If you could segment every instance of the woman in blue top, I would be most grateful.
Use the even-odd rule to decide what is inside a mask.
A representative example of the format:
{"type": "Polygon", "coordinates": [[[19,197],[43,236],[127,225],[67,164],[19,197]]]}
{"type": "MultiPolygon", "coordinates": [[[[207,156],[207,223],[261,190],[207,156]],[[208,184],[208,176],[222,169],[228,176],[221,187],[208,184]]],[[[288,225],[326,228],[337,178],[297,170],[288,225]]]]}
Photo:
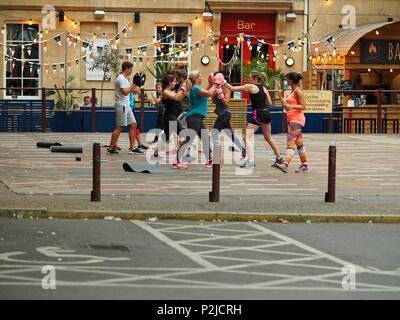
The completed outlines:
{"type": "MultiPolygon", "coordinates": [[[[217,87],[216,84],[209,84],[205,90],[201,86],[203,81],[203,77],[199,71],[191,71],[187,83],[187,94],[190,94],[191,108],[187,113],[186,118],[188,129],[192,129],[199,137],[201,140],[201,130],[206,129],[203,121],[206,116],[207,118],[208,110],[208,98],[213,96],[217,87]]],[[[187,136],[185,140],[181,145],[177,154],[177,161],[172,166],[173,168],[180,169],[187,169],[188,167],[181,162],[184,152],[190,145],[190,141],[196,137],[192,136],[187,136]]],[[[202,140],[203,148],[206,153],[206,167],[212,167],[211,150],[209,143],[208,132],[205,140],[202,140]]]]}

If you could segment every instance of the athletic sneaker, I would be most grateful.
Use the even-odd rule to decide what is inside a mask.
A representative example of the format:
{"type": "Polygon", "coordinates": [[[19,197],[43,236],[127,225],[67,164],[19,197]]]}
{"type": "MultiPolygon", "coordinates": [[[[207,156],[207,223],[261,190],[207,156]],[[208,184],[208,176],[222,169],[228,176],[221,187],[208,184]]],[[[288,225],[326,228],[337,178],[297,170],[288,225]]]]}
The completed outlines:
{"type": "Polygon", "coordinates": [[[205,167],[208,168],[212,168],[213,167],[213,163],[212,160],[208,160],[210,161],[207,161],[205,167]]]}
{"type": "Polygon", "coordinates": [[[189,167],[185,165],[179,161],[176,161],[176,162],[172,164],[172,168],[177,169],[186,169],[189,167]]]}
{"type": "Polygon", "coordinates": [[[310,172],[310,168],[309,170],[308,165],[303,165],[303,164],[296,170],[294,171],[297,173],[302,173],[300,172],[306,173],[310,172]]]}
{"type": "Polygon", "coordinates": [[[275,167],[286,173],[288,173],[288,166],[284,163],[280,164],[279,163],[275,164],[275,167]]]}
{"type": "Polygon", "coordinates": [[[112,155],[116,155],[120,153],[116,150],[114,149],[111,149],[107,148],[107,154],[112,155]]]}
{"type": "Polygon", "coordinates": [[[281,159],[277,160],[279,159],[275,159],[274,165],[273,163],[271,166],[271,167],[275,167],[277,163],[278,164],[283,164],[284,163],[284,159],[282,156],[281,159]]]}
{"type": "Polygon", "coordinates": [[[144,152],[138,148],[133,149],[131,148],[128,149],[128,154],[136,154],[134,153],[139,154],[144,154],[144,152]]]}
{"type": "Polygon", "coordinates": [[[138,145],[139,150],[140,149],[147,150],[150,148],[148,146],[142,145],[138,145]]]}
{"type": "Polygon", "coordinates": [[[256,167],[255,162],[256,161],[250,161],[248,160],[244,162],[240,167],[243,168],[254,168],[256,167]]]}

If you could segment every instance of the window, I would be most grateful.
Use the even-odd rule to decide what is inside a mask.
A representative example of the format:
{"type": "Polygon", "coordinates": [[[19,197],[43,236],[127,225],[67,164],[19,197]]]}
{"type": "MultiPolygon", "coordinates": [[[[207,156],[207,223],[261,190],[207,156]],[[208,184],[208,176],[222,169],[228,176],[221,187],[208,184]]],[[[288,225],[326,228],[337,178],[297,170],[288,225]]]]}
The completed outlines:
{"type": "Polygon", "coordinates": [[[187,69],[190,69],[190,62],[191,58],[189,54],[189,46],[191,45],[189,37],[189,26],[157,26],[157,41],[160,41],[160,50],[156,49],[157,55],[157,61],[164,61],[173,60],[177,65],[179,67],[187,69]],[[170,56],[168,57],[168,53],[170,56]]]}
{"type": "Polygon", "coordinates": [[[32,88],[38,88],[40,85],[40,58],[39,45],[32,43],[34,39],[38,40],[39,24],[6,24],[6,35],[5,44],[6,52],[4,52],[4,60],[7,61],[5,71],[5,86],[7,87],[6,98],[16,97],[19,98],[24,99],[39,98],[39,90],[32,88]],[[23,88],[21,89],[11,89],[13,88],[23,88]]]}

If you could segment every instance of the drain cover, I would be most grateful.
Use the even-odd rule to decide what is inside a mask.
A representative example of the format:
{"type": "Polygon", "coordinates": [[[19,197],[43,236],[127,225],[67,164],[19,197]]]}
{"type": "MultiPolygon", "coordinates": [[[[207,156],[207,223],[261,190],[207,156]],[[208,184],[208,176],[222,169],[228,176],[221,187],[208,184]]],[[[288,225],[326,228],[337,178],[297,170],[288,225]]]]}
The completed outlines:
{"type": "Polygon", "coordinates": [[[111,245],[93,244],[88,244],[84,246],[87,248],[89,248],[95,250],[109,250],[127,252],[131,250],[126,246],[122,245],[111,245]]]}

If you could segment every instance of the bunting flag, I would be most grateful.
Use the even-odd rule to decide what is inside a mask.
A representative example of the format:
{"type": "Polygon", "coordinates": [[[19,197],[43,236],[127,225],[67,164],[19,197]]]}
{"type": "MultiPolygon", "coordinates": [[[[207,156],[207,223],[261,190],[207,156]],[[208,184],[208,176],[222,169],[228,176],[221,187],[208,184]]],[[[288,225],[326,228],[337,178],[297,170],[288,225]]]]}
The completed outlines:
{"type": "Polygon", "coordinates": [[[32,51],[32,47],[28,46],[30,47],[25,48],[27,49],[28,56],[31,56],[32,51]]]}
{"type": "Polygon", "coordinates": [[[136,68],[137,61],[137,58],[135,57],[134,56],[133,63],[136,68]]]}
{"type": "Polygon", "coordinates": [[[78,69],[80,64],[80,60],[78,59],[76,59],[75,62],[76,68],[78,69]]]}
{"type": "Polygon", "coordinates": [[[61,70],[63,73],[65,66],[65,64],[63,63],[61,64],[60,65],[61,70]]]}
{"type": "Polygon", "coordinates": [[[141,57],[139,57],[139,62],[141,68],[142,66],[143,58],[141,57]]]}
{"type": "Polygon", "coordinates": [[[275,57],[278,55],[280,48],[280,46],[275,44],[273,44],[272,47],[273,52],[275,57]]]}
{"type": "Polygon", "coordinates": [[[146,46],[142,46],[140,47],[139,48],[139,49],[143,54],[145,57],[147,52],[147,47],[146,46]]]}
{"type": "Polygon", "coordinates": [[[294,41],[292,41],[288,43],[288,49],[294,51],[295,45],[294,41]]]}
{"type": "Polygon", "coordinates": [[[55,64],[53,64],[52,67],[53,73],[55,74],[57,69],[57,65],[55,64]]]}
{"type": "Polygon", "coordinates": [[[257,46],[257,51],[258,53],[261,49],[263,45],[262,41],[261,43],[260,41],[257,46]]]}
{"type": "Polygon", "coordinates": [[[61,40],[61,36],[58,36],[54,38],[54,39],[59,46],[62,46],[61,40]]]}
{"type": "Polygon", "coordinates": [[[247,44],[250,49],[251,46],[251,37],[248,36],[247,39],[247,44]]]}
{"type": "Polygon", "coordinates": [[[44,68],[46,72],[46,75],[49,71],[49,67],[50,68],[49,64],[44,64],[44,68]]]}
{"type": "Polygon", "coordinates": [[[133,49],[131,48],[126,48],[125,50],[129,58],[130,59],[132,55],[133,49]]]}
{"type": "Polygon", "coordinates": [[[83,59],[82,59],[85,65],[87,62],[87,57],[83,57],[83,59]]]}

